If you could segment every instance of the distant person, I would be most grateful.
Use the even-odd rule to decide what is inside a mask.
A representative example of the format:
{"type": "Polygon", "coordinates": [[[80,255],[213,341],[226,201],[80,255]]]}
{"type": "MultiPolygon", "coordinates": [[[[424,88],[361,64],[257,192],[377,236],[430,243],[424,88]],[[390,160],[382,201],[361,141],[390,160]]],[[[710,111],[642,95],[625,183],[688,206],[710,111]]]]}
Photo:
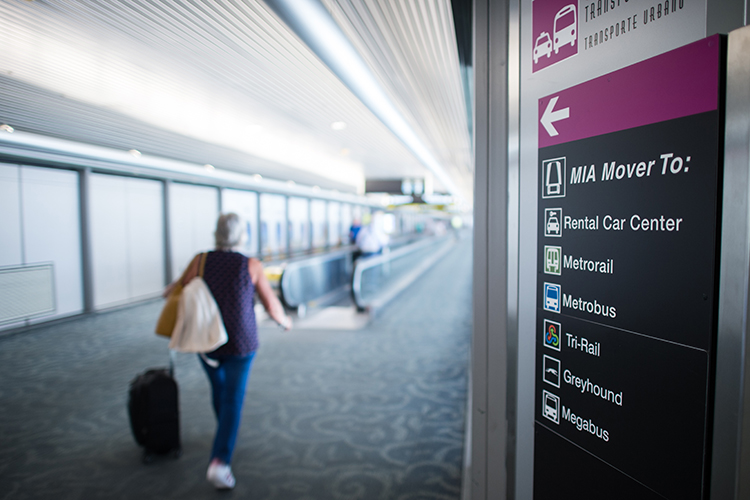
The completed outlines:
{"type": "MultiPolygon", "coordinates": [[[[236,250],[244,245],[246,237],[245,227],[239,216],[233,213],[220,215],[214,234],[216,249],[207,254],[203,277],[219,307],[228,337],[228,342],[212,352],[199,355],[200,362],[207,374],[212,390],[212,402],[218,424],[206,478],[218,489],[232,489],[236,483],[230,465],[238,433],[248,377],[258,344],[257,326],[254,310],[254,295],[256,290],[269,316],[287,330],[291,329],[292,323],[272,289],[263,271],[262,263],[254,258],[248,258],[236,250]]],[[[198,274],[199,258],[198,254],[189,265],[183,279],[184,286],[198,274]]]]}
{"type": "Polygon", "coordinates": [[[382,229],[381,224],[381,218],[378,212],[359,232],[356,239],[356,244],[360,252],[362,257],[368,257],[373,255],[382,253],[383,248],[389,244],[389,238],[382,229]]]}
{"type": "MultiPolygon", "coordinates": [[[[356,245],[356,239],[362,227],[361,222],[359,218],[355,218],[352,223],[349,230],[349,245],[356,245]]],[[[352,253],[352,259],[355,260],[361,256],[361,252],[357,247],[352,253]]]]}
{"type": "Polygon", "coordinates": [[[356,244],[356,239],[358,234],[362,227],[360,219],[355,218],[352,223],[349,230],[349,243],[352,245],[356,244]]]}

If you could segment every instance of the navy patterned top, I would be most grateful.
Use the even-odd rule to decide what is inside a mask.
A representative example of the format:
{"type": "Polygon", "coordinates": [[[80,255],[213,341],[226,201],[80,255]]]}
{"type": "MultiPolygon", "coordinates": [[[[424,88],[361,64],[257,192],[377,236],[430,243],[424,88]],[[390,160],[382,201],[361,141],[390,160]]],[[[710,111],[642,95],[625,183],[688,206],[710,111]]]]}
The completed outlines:
{"type": "Polygon", "coordinates": [[[255,289],[248,268],[248,258],[242,254],[230,251],[213,251],[208,253],[205,264],[203,278],[217,303],[221,313],[228,337],[227,343],[207,355],[209,357],[220,355],[228,355],[245,356],[258,349],[258,340],[256,320],[254,312],[254,297],[255,289]]]}

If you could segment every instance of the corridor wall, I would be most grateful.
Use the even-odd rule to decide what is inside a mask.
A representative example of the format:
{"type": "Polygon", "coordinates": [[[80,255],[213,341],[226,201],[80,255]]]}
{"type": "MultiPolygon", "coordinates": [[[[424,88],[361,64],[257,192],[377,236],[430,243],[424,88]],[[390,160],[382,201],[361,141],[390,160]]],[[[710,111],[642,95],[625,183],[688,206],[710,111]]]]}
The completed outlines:
{"type": "Polygon", "coordinates": [[[55,309],[54,313],[39,319],[30,319],[26,322],[0,323],[0,330],[34,323],[38,321],[79,313],[83,310],[81,268],[81,239],[79,209],[79,180],[76,171],[39,168],[30,166],[0,164],[0,212],[2,216],[0,223],[0,267],[21,266],[43,263],[53,264],[55,309]]]}

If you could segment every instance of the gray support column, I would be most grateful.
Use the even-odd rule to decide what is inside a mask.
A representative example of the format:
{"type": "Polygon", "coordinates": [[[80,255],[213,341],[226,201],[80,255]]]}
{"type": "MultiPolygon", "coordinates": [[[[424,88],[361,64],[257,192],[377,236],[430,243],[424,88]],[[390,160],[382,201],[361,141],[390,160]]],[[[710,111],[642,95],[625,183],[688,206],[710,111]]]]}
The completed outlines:
{"type": "Polygon", "coordinates": [[[516,319],[509,319],[509,305],[515,298],[517,266],[509,260],[517,258],[517,247],[509,252],[509,241],[517,246],[517,235],[509,240],[510,228],[517,230],[518,209],[510,207],[510,203],[518,203],[518,171],[509,172],[508,123],[508,35],[509,1],[477,0],[474,12],[475,51],[474,60],[475,84],[475,146],[474,323],[472,359],[471,446],[471,499],[476,500],[502,500],[514,498],[515,431],[517,334],[516,319]]]}
{"type": "Polygon", "coordinates": [[[726,34],[747,24],[747,0],[711,0],[706,3],[706,35],[710,36],[714,34],[726,34]]]}
{"type": "Polygon", "coordinates": [[[488,79],[489,39],[489,0],[477,0],[474,4],[474,59],[473,63],[475,79],[474,147],[475,163],[473,269],[473,330],[471,368],[471,410],[468,416],[471,432],[471,464],[470,475],[472,500],[487,500],[487,463],[488,445],[487,441],[488,397],[487,377],[488,361],[488,243],[489,194],[488,189],[489,163],[488,151],[489,141],[489,83],[488,79]]]}
{"type": "Polygon", "coordinates": [[[285,221],[286,243],[286,250],[287,258],[291,256],[291,238],[292,234],[290,222],[290,213],[289,206],[290,202],[290,198],[287,194],[285,197],[285,221]]]}
{"type": "Polygon", "coordinates": [[[307,248],[307,252],[311,253],[313,245],[313,231],[312,212],[311,203],[312,205],[312,200],[308,198],[307,201],[307,237],[308,241],[307,248]]]}
{"type": "Polygon", "coordinates": [[[727,67],[726,118],[722,220],[718,334],[716,353],[716,372],[711,490],[711,499],[750,499],[750,370],[747,363],[750,358],[750,327],[748,313],[750,306],[750,28],[744,28],[731,33],[729,37],[727,67]]]}
{"type": "Polygon", "coordinates": [[[218,191],[218,211],[220,215],[224,212],[223,207],[223,197],[225,188],[219,186],[218,191]]]}
{"type": "Polygon", "coordinates": [[[171,227],[170,200],[172,180],[162,180],[163,195],[162,199],[163,203],[163,228],[164,254],[163,258],[164,262],[164,277],[165,285],[171,283],[175,278],[172,272],[172,250],[171,227]]]}
{"type": "Polygon", "coordinates": [[[92,241],[90,232],[91,228],[90,199],[89,195],[91,170],[87,168],[79,171],[79,193],[80,215],[81,245],[81,257],[83,289],[83,300],[84,312],[87,313],[94,311],[94,296],[92,250],[92,241]]]}
{"type": "Polygon", "coordinates": [[[324,210],[325,216],[324,228],[325,242],[325,249],[330,249],[330,230],[329,211],[329,207],[330,201],[326,200],[325,203],[325,212],[324,210]]]}

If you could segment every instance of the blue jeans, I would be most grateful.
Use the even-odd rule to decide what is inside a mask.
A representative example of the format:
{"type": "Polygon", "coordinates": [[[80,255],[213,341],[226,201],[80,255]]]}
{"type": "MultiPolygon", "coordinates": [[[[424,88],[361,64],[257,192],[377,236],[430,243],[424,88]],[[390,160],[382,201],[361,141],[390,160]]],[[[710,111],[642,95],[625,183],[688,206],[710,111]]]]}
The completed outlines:
{"type": "Polygon", "coordinates": [[[237,437],[242,414],[242,409],[248,378],[255,352],[245,356],[235,356],[229,355],[219,356],[215,359],[221,364],[215,368],[210,366],[199,356],[202,365],[208,376],[212,389],[212,401],[218,424],[211,455],[211,459],[217,458],[225,463],[230,464],[237,437]]]}

